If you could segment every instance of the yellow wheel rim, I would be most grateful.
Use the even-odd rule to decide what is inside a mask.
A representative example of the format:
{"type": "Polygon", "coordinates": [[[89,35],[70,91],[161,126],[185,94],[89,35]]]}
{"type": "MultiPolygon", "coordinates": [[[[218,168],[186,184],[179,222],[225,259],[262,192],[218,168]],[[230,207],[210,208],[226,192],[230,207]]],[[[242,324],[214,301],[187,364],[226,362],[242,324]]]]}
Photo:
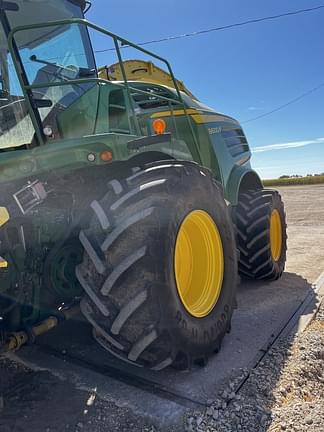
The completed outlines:
{"type": "Polygon", "coordinates": [[[212,311],[218,300],[221,292],[224,274],[224,258],[222,242],[219,231],[214,221],[207,212],[200,210],[195,210],[188,214],[182,223],[179,230],[176,241],[175,254],[175,275],[178,293],[183,304],[187,311],[193,316],[199,318],[205,317],[212,311]]]}
{"type": "Polygon", "coordinates": [[[270,236],[271,254],[274,261],[278,261],[281,255],[282,249],[282,226],[280,214],[279,214],[278,210],[274,209],[271,214],[270,227],[270,236]]]}

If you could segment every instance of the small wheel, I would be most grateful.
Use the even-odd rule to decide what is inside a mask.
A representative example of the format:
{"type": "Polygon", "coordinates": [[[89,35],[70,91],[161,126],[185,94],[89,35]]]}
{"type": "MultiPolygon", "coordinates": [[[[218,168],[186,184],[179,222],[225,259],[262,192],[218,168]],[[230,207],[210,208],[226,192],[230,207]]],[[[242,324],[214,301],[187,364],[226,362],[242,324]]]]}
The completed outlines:
{"type": "Polygon", "coordinates": [[[269,279],[271,280],[280,278],[285,268],[287,245],[286,218],[285,216],[284,205],[278,192],[273,190],[251,190],[240,195],[236,213],[236,221],[238,248],[240,252],[239,267],[239,273],[244,277],[252,279],[269,279]]]}
{"type": "Polygon", "coordinates": [[[170,161],[164,161],[147,165],[123,181],[113,180],[107,193],[101,200],[92,202],[94,217],[88,229],[80,233],[80,238],[85,250],[84,261],[77,269],[77,276],[86,293],[81,304],[82,311],[94,328],[94,336],[104,348],[119,358],[129,363],[157,370],[173,365],[181,369],[187,369],[194,363],[203,364],[210,353],[219,350],[222,338],[229,329],[234,306],[237,281],[236,249],[232,222],[220,187],[214,180],[209,172],[193,163],[170,161]]]}

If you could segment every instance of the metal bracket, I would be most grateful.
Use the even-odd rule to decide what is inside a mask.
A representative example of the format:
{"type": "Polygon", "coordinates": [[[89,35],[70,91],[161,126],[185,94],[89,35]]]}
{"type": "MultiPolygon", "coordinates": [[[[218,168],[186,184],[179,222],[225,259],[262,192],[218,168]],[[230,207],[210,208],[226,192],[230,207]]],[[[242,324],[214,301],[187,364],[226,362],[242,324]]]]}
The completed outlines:
{"type": "Polygon", "coordinates": [[[18,191],[13,196],[19,208],[24,215],[31,211],[35,207],[43,202],[46,198],[48,194],[43,185],[44,184],[37,180],[28,184],[18,191]]]}
{"type": "Polygon", "coordinates": [[[8,267],[8,263],[4,258],[0,256],[0,269],[7,269],[8,267]]]}

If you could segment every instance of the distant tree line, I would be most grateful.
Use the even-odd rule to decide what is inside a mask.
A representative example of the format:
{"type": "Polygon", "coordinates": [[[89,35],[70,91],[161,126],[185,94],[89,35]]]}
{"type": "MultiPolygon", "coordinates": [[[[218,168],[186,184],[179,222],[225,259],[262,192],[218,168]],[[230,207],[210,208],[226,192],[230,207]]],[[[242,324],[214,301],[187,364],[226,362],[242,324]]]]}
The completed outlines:
{"type": "Polygon", "coordinates": [[[287,175],[282,175],[278,178],[281,179],[296,178],[313,177],[313,176],[316,177],[324,176],[324,172],[320,173],[308,174],[306,176],[298,175],[299,174],[287,175]]]}
{"type": "Polygon", "coordinates": [[[306,176],[296,175],[283,175],[279,178],[270,180],[263,180],[263,183],[265,187],[272,186],[279,186],[302,185],[310,185],[324,183],[324,173],[320,173],[322,174],[310,174],[306,176]]]}

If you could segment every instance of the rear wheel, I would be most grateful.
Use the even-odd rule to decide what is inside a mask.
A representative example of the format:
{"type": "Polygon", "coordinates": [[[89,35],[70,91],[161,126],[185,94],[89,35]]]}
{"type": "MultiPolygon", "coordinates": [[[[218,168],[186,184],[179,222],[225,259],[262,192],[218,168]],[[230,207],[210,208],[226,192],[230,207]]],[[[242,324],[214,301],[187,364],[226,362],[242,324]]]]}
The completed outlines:
{"type": "Polygon", "coordinates": [[[252,279],[278,279],[282,274],[284,270],[286,259],[287,242],[286,221],[283,202],[280,195],[277,191],[269,190],[246,191],[240,195],[236,213],[237,240],[240,253],[239,268],[239,273],[244,277],[252,279]]]}
{"type": "Polygon", "coordinates": [[[211,352],[218,350],[225,334],[229,329],[235,300],[236,280],[236,250],[231,219],[220,187],[215,182],[209,172],[192,163],[168,162],[150,164],[123,181],[113,180],[105,197],[92,203],[94,217],[88,229],[80,233],[80,238],[85,250],[84,261],[77,269],[77,276],[87,295],[82,300],[81,309],[93,327],[95,339],[107,350],[128,363],[160,370],[172,364],[182,369],[189,368],[193,362],[203,363],[211,352]]]}

